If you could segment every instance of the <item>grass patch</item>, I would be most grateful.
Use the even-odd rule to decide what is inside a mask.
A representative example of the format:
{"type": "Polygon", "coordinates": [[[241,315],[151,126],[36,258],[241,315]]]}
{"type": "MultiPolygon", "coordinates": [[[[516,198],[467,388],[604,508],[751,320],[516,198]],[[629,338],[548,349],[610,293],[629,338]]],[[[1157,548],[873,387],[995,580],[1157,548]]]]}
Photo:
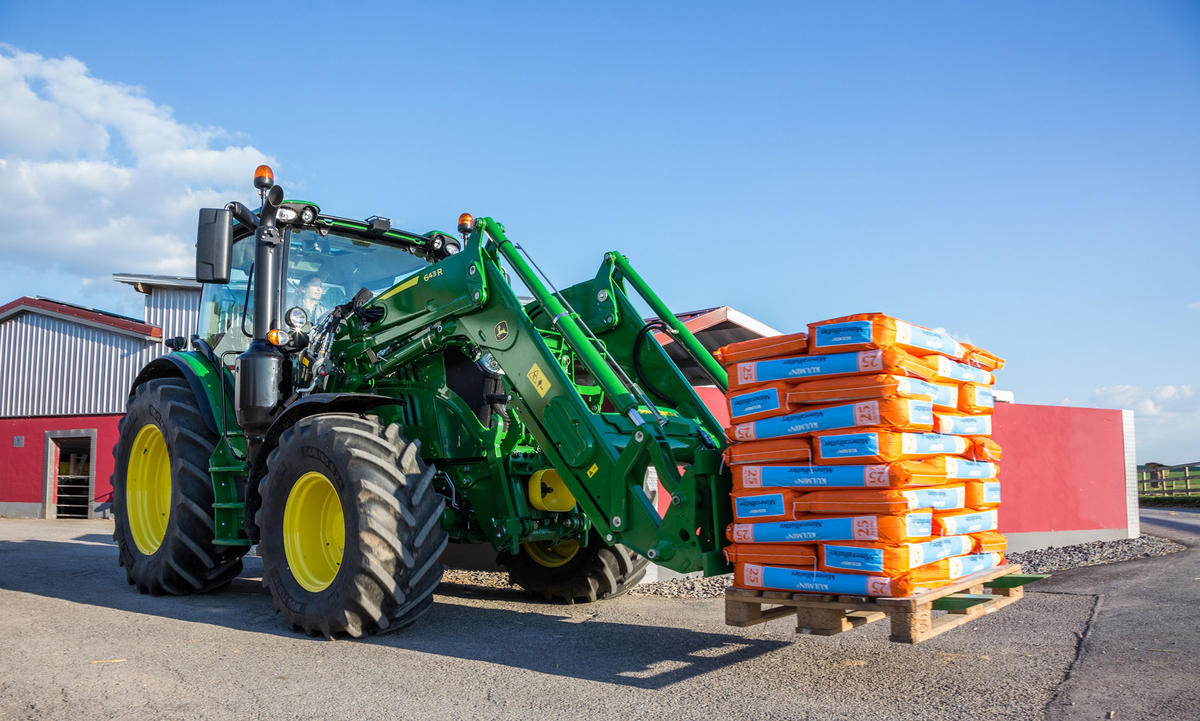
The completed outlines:
{"type": "Polygon", "coordinates": [[[1139,505],[1146,507],[1172,506],[1177,507],[1200,507],[1200,494],[1181,494],[1177,495],[1139,495],[1139,505]]]}

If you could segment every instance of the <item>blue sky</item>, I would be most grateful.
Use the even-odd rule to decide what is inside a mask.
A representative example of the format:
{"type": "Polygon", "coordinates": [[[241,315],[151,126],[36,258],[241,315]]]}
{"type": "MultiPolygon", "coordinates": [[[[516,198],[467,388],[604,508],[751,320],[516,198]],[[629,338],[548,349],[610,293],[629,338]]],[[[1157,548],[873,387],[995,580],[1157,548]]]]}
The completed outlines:
{"type": "Polygon", "coordinates": [[[0,82],[15,102],[0,111],[0,223],[16,230],[0,240],[12,260],[0,273],[7,295],[37,294],[137,313],[137,298],[103,280],[113,271],[188,272],[195,207],[249,194],[248,177],[256,163],[269,158],[289,193],[343,216],[385,215],[409,229],[450,228],[461,211],[497,216],[555,278],[565,283],[591,274],[606,249],[624,250],[675,309],[729,304],[787,333],[817,319],[875,309],[952,332],[1009,358],[999,382],[1024,402],[1130,407],[1138,412],[1139,460],[1200,460],[1200,391],[1192,359],[1200,355],[1200,289],[1194,281],[1200,249],[1200,5],[1185,2],[945,4],[606,4],[596,6],[360,3],[353,7],[20,2],[0,4],[0,82]]]}

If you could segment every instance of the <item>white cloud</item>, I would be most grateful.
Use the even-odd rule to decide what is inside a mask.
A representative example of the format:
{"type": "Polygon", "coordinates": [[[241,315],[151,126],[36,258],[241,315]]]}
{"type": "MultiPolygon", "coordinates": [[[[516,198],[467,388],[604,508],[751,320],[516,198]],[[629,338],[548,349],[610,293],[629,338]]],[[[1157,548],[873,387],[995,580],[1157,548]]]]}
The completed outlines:
{"type": "Polygon", "coordinates": [[[248,200],[249,176],[256,164],[272,161],[253,146],[230,143],[226,130],[185,124],[175,118],[171,109],[146,97],[140,89],[92,77],[83,63],[73,58],[48,58],[0,44],[0,158],[0,248],[9,263],[58,282],[39,294],[70,299],[88,295],[83,286],[105,297],[117,291],[109,277],[114,271],[189,275],[193,270],[194,229],[198,207],[220,205],[232,198],[248,200]],[[76,287],[62,288],[62,278],[74,279],[76,287]]]}
{"type": "Polygon", "coordinates": [[[1135,414],[1135,430],[1138,462],[1154,461],[1171,464],[1190,462],[1200,459],[1200,393],[1192,385],[1162,385],[1148,388],[1132,385],[1114,385],[1096,388],[1082,404],[1065,399],[1064,404],[1133,410],[1135,414]]]}
{"type": "Polygon", "coordinates": [[[937,332],[945,334],[949,336],[953,339],[961,343],[973,343],[970,336],[953,331],[941,326],[939,326],[931,329],[937,332]]]}
{"type": "Polygon", "coordinates": [[[1187,305],[1188,309],[1193,310],[1200,310],[1200,301],[1195,301],[1197,302],[1192,302],[1187,305]]]}

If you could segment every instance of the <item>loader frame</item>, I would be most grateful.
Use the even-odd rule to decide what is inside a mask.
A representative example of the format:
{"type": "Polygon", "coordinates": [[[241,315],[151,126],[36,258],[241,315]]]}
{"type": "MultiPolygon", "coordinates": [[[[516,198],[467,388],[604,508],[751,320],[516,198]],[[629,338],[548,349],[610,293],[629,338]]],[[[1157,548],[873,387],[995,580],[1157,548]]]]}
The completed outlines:
{"type": "MultiPolygon", "coordinates": [[[[726,373],[619,252],[606,253],[595,277],[558,291],[498,223],[487,217],[475,220],[463,235],[462,252],[442,257],[369,301],[383,316],[369,323],[354,315],[342,322],[332,347],[336,370],[318,391],[280,405],[266,434],[248,436],[237,424],[233,374],[200,337],[192,338],[193,351],[177,351],[146,366],[133,386],[157,376],[185,377],[207,412],[204,419],[221,437],[208,466],[214,486],[215,544],[252,545],[260,534],[253,521],[267,457],[285,428],[310,415],[331,412],[371,413],[400,426],[404,437],[421,441],[422,456],[439,469],[439,490],[448,500],[441,522],[455,542],[487,542],[501,552],[516,553],[522,544],[588,538],[593,527],[607,544],[623,544],[661,565],[682,572],[727,573],[723,532],[730,519],[730,476],[722,461],[724,431],[650,331],[657,327],[670,334],[723,391],[727,385],[726,373]],[[468,404],[451,391],[445,353],[489,354],[501,369],[509,401],[506,422],[483,426],[468,404]],[[577,502],[571,510],[539,510],[529,481],[552,472],[577,502]],[[649,468],[671,500],[662,516],[646,492],[649,468]],[[523,304],[506,278],[505,262],[534,298],[523,304]],[[647,326],[632,302],[635,292],[658,317],[659,325],[647,326]]],[[[401,231],[374,234],[369,224],[321,215],[316,224],[411,248],[434,237],[401,231]]]]}

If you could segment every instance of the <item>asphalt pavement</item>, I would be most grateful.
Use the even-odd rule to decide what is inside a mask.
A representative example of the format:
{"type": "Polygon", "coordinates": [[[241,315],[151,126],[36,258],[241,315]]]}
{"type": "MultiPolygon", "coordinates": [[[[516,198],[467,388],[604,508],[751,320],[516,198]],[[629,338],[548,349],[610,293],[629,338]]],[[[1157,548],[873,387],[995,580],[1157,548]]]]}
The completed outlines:
{"type": "MultiPolygon", "coordinates": [[[[885,622],[829,638],[797,636],[787,619],[739,630],[723,624],[723,601],[631,597],[571,608],[534,602],[518,592],[442,584],[432,610],[404,632],[359,641],[311,639],[291,632],[272,611],[257,558],[247,558],[246,571],[226,591],[203,596],[152,597],[136,594],[117,565],[109,521],[0,521],[0,719],[179,719],[418,718],[576,719],[598,716],[626,719],[989,719],[1088,718],[1197,718],[1195,660],[1200,643],[1186,619],[1195,610],[1197,561],[1194,549],[1165,557],[1058,573],[1020,602],[915,647],[889,643],[885,622]]],[[[1155,512],[1167,525],[1146,530],[1195,541],[1197,518],[1155,512]]]]}
{"type": "Polygon", "coordinates": [[[1039,593],[1096,594],[1096,607],[1080,646],[1079,658],[1047,710],[1047,719],[1164,719],[1184,721],[1200,720],[1200,549],[1200,509],[1143,508],[1140,515],[1142,532],[1170,538],[1189,547],[1185,552],[1123,563],[1094,566],[1059,573],[1037,585],[1039,593]]]}

